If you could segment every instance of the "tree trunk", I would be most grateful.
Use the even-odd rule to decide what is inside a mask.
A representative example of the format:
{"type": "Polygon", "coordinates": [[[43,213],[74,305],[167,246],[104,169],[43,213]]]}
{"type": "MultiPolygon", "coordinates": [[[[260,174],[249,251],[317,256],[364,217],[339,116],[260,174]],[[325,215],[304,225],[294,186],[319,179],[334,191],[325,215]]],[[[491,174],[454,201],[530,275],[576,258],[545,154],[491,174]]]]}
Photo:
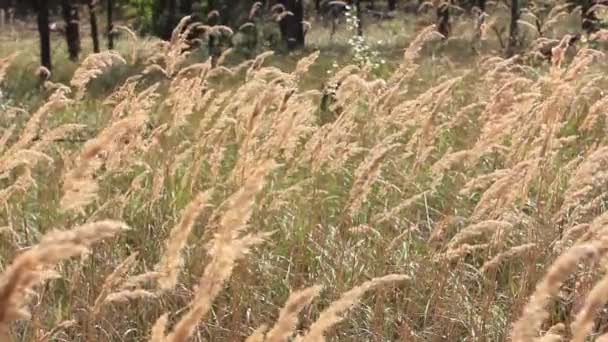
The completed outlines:
{"type": "Polygon", "coordinates": [[[518,23],[520,16],[520,5],[519,0],[511,0],[511,14],[510,27],[509,40],[507,48],[507,56],[514,56],[518,43],[519,30],[518,29],[518,23]]]}
{"type": "Polygon", "coordinates": [[[397,0],[388,0],[388,7],[389,11],[394,11],[396,10],[396,6],[397,0]]]}
{"type": "Polygon", "coordinates": [[[69,58],[73,61],[77,61],[80,50],[79,20],[78,6],[74,2],[73,0],[62,0],[62,10],[63,16],[66,26],[65,32],[66,36],[66,40],[68,47],[69,58]]]}
{"type": "Polygon", "coordinates": [[[4,29],[4,27],[6,24],[6,20],[9,9],[11,4],[8,0],[0,0],[0,29],[4,29]]]}
{"type": "Polygon", "coordinates": [[[597,0],[582,0],[581,9],[582,29],[589,34],[598,31],[598,19],[596,15],[595,8],[597,4],[597,0]]]}
{"type": "Polygon", "coordinates": [[[279,22],[282,36],[286,43],[288,49],[293,50],[299,48],[303,48],[305,44],[305,39],[303,25],[303,0],[281,0],[280,3],[284,5],[287,11],[293,13],[293,15],[287,15],[279,22]]]}
{"type": "Polygon", "coordinates": [[[192,14],[192,0],[181,0],[180,3],[180,10],[181,14],[188,15],[192,14]]]}
{"type": "Polygon", "coordinates": [[[47,0],[36,0],[35,4],[37,13],[37,23],[39,35],[40,43],[40,51],[41,65],[48,69],[49,71],[52,69],[51,58],[50,39],[49,18],[49,14],[47,0]]]}
{"type": "Polygon", "coordinates": [[[356,8],[357,28],[357,35],[359,36],[363,36],[362,9],[361,0],[356,0],[356,8]]]}
{"type": "Polygon", "coordinates": [[[108,49],[110,50],[114,49],[113,21],[113,0],[107,0],[107,41],[108,49]]]}
{"type": "Polygon", "coordinates": [[[88,0],[87,4],[89,11],[91,31],[91,35],[93,44],[93,49],[95,53],[99,53],[100,51],[99,37],[98,30],[96,12],[96,0],[88,0]]]}
{"type": "Polygon", "coordinates": [[[177,7],[176,0],[169,0],[168,3],[168,8],[166,20],[166,26],[163,33],[163,39],[169,40],[171,36],[176,24],[176,15],[177,7]]]}
{"type": "Polygon", "coordinates": [[[438,32],[446,39],[448,38],[450,32],[449,13],[449,5],[448,1],[443,1],[437,6],[436,13],[438,22],[437,27],[438,32]]]}
{"type": "Polygon", "coordinates": [[[477,5],[479,9],[483,12],[485,12],[486,8],[486,0],[477,0],[477,5]]]}
{"type": "MultiPolygon", "coordinates": [[[[30,8],[30,3],[31,2],[27,1],[17,0],[19,1],[14,1],[12,2],[13,8],[12,14],[22,18],[27,16],[29,12],[30,8]]],[[[47,6],[48,9],[48,3],[46,6],[47,6]]]]}

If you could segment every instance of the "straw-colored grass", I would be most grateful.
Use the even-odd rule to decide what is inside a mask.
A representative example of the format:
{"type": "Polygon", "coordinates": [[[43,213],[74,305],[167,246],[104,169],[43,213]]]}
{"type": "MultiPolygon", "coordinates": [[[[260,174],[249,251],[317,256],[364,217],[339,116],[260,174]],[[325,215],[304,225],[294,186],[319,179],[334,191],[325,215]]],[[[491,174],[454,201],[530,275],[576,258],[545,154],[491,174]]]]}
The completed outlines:
{"type": "MultiPolygon", "coordinates": [[[[606,60],[602,52],[581,45],[575,52],[556,44],[551,65],[534,66],[488,53],[470,55],[464,64],[450,48],[458,39],[441,41],[431,26],[418,30],[403,52],[380,71],[350,63],[334,69],[324,51],[307,51],[284,57],[268,52],[237,65],[226,51],[215,65],[183,50],[186,36],[176,31],[169,42],[141,40],[132,34],[125,52],[106,52],[86,57],[67,81],[54,74],[26,101],[9,92],[0,97],[0,306],[0,339],[18,341],[318,341],[557,341],[605,335],[607,222],[608,146],[605,111],[606,60]]],[[[0,86],[9,89],[22,70],[37,71],[12,55],[0,60],[0,86]]],[[[462,27],[454,28],[476,44],[490,44],[481,32],[473,37],[462,27]]],[[[216,34],[231,35],[224,27],[215,27],[216,34]]],[[[189,30],[184,20],[178,29],[189,30]]]]}

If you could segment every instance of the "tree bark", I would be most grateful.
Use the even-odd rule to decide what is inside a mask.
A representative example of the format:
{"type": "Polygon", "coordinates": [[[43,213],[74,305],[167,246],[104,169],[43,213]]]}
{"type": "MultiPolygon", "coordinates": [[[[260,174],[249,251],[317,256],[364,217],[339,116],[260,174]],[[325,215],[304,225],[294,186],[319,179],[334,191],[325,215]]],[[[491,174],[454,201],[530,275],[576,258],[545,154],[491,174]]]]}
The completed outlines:
{"type": "Polygon", "coordinates": [[[520,16],[520,5],[519,0],[511,0],[511,12],[510,27],[509,40],[507,48],[507,56],[514,56],[518,43],[519,30],[518,29],[518,23],[520,16]]]}
{"type": "Polygon", "coordinates": [[[95,53],[100,53],[100,47],[98,30],[96,12],[96,0],[88,0],[87,4],[89,12],[91,31],[91,36],[93,44],[93,49],[95,53]]]}
{"type": "Polygon", "coordinates": [[[450,32],[449,13],[449,1],[443,1],[437,6],[436,13],[438,22],[437,27],[438,32],[446,39],[448,38],[450,32]]]}
{"type": "Polygon", "coordinates": [[[107,18],[107,45],[109,50],[115,49],[114,48],[114,41],[113,28],[114,30],[113,21],[113,0],[107,0],[107,8],[106,12],[107,18]]]}
{"type": "Polygon", "coordinates": [[[48,69],[49,71],[52,70],[50,40],[49,18],[49,14],[47,0],[36,0],[35,4],[37,13],[37,23],[39,35],[40,43],[40,51],[41,65],[48,69]]]}
{"type": "Polygon", "coordinates": [[[397,0],[388,0],[388,7],[389,11],[394,11],[396,10],[396,6],[397,0]]]}
{"type": "Polygon", "coordinates": [[[303,25],[303,0],[281,0],[280,3],[284,5],[287,11],[293,13],[293,15],[287,15],[279,23],[282,36],[289,50],[293,50],[304,47],[305,43],[305,39],[303,25]]]}
{"type": "Polygon", "coordinates": [[[79,20],[78,6],[75,4],[73,0],[62,0],[62,10],[63,16],[66,26],[66,40],[68,47],[69,58],[73,61],[77,61],[80,50],[79,20]]]}
{"type": "Polygon", "coordinates": [[[176,24],[176,15],[177,7],[176,0],[168,0],[168,8],[166,22],[166,26],[163,33],[163,38],[166,39],[170,39],[171,36],[176,24]]]}
{"type": "Polygon", "coordinates": [[[363,30],[362,13],[362,9],[361,0],[356,0],[356,8],[357,28],[357,35],[359,36],[363,36],[363,30]]]}
{"type": "Polygon", "coordinates": [[[477,0],[477,7],[483,12],[485,12],[486,8],[486,0],[477,0]]]}

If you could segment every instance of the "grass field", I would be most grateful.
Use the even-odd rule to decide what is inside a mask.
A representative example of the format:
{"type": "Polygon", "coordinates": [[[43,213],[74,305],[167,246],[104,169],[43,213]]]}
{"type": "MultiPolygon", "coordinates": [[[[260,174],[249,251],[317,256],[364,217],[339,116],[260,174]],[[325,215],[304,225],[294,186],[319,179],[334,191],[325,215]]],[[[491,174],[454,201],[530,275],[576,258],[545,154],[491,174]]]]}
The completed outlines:
{"type": "Polygon", "coordinates": [[[369,28],[369,41],[377,41],[393,27],[393,41],[373,46],[388,63],[375,70],[354,65],[347,45],[327,41],[322,30],[311,33],[309,49],[289,55],[264,53],[247,62],[230,53],[214,67],[197,53],[180,54],[184,41],[177,35],[169,45],[151,39],[121,40],[117,51],[91,55],[78,64],[68,63],[56,39],[54,75],[41,87],[36,74],[36,37],[6,36],[1,50],[0,145],[0,235],[0,340],[29,341],[237,341],[558,341],[571,338],[577,342],[606,332],[608,287],[605,274],[608,168],[606,104],[607,66],[604,52],[581,45],[576,49],[554,49],[553,61],[530,63],[499,57],[497,43],[489,36],[474,53],[466,21],[456,28],[457,37],[442,43],[431,27],[402,26],[398,20],[369,28]]]}

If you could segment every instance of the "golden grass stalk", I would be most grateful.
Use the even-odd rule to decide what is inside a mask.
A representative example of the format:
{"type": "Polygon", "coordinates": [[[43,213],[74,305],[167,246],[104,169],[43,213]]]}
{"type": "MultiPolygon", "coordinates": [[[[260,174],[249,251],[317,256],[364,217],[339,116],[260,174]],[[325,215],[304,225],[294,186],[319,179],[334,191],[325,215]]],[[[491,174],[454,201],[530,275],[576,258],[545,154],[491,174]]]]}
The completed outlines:
{"type": "Polygon", "coordinates": [[[163,273],[151,271],[145,273],[129,277],[120,287],[122,289],[132,289],[141,287],[143,283],[154,281],[164,275],[163,273]]]}
{"type": "Polygon", "coordinates": [[[0,168],[6,159],[10,159],[16,153],[21,150],[25,149],[29,146],[39,133],[39,130],[42,126],[42,122],[52,110],[64,107],[71,102],[63,91],[59,90],[53,93],[46,102],[33,113],[23,129],[19,138],[4,154],[0,160],[0,168]]]}
{"type": "Polygon", "coordinates": [[[571,325],[573,337],[571,341],[574,342],[584,342],[587,336],[591,331],[593,327],[594,321],[593,319],[595,314],[608,302],[608,277],[606,274],[593,288],[588,295],[583,306],[578,313],[574,321],[571,325]]]}
{"type": "Polygon", "coordinates": [[[31,175],[31,171],[29,167],[25,167],[15,182],[7,187],[0,190],[0,203],[8,203],[8,200],[16,193],[26,193],[28,189],[35,186],[36,182],[31,175]]]}
{"type": "Polygon", "coordinates": [[[424,199],[429,193],[428,191],[424,191],[424,192],[417,194],[405,199],[399,204],[393,208],[392,208],[386,212],[380,213],[376,215],[372,218],[372,221],[378,224],[383,223],[389,220],[398,216],[400,212],[412,206],[418,202],[424,199]]]}
{"type": "Polygon", "coordinates": [[[246,342],[264,342],[265,340],[265,334],[268,328],[268,326],[266,325],[262,325],[256,329],[245,341],[246,342]]]}
{"type": "Polygon", "coordinates": [[[88,224],[66,231],[52,231],[43,237],[40,243],[16,257],[10,266],[0,275],[0,327],[5,328],[10,321],[26,318],[30,315],[24,306],[34,286],[43,281],[44,273],[49,270],[55,264],[63,260],[83,253],[95,242],[114,236],[118,232],[127,228],[123,222],[107,220],[88,224]]]}
{"type": "Polygon", "coordinates": [[[130,151],[129,147],[134,143],[130,139],[141,130],[147,119],[144,115],[135,115],[115,122],[101,131],[97,137],[86,142],[80,153],[76,162],[76,167],[66,172],[63,182],[63,189],[64,193],[60,202],[61,210],[66,211],[77,210],[81,211],[88,205],[96,199],[99,186],[95,180],[96,172],[106,163],[109,169],[116,169],[118,164],[130,151]],[[102,159],[105,155],[107,160],[102,159]]]}
{"type": "Polygon", "coordinates": [[[98,53],[91,54],[87,56],[76,70],[70,82],[70,85],[76,88],[76,100],[82,100],[86,92],[86,87],[90,82],[92,80],[100,76],[107,69],[118,63],[125,64],[128,62],[117,52],[113,50],[108,50],[98,53]]]}
{"type": "Polygon", "coordinates": [[[569,211],[582,203],[585,203],[588,198],[592,197],[594,190],[601,188],[608,183],[608,174],[603,172],[608,165],[608,146],[602,146],[590,152],[588,156],[580,163],[575,172],[570,178],[567,188],[563,195],[564,201],[559,211],[553,216],[553,220],[557,222],[565,219],[569,211]]]}
{"type": "Polygon", "coordinates": [[[178,279],[178,274],[182,267],[182,251],[186,244],[191,231],[197,219],[201,212],[207,204],[211,196],[211,191],[205,191],[197,195],[185,208],[178,224],[173,227],[166,241],[166,248],[156,268],[163,276],[158,279],[160,287],[165,290],[173,288],[177,285],[178,279]]]}
{"type": "Polygon", "coordinates": [[[265,342],[281,342],[288,341],[289,339],[294,333],[298,320],[298,314],[303,308],[311,303],[313,299],[317,297],[322,289],[322,286],[314,286],[298,291],[292,293],[283,307],[280,312],[279,317],[275,325],[266,335],[265,342]]]}
{"type": "Polygon", "coordinates": [[[528,188],[530,183],[538,173],[539,167],[539,159],[529,159],[521,162],[514,166],[509,174],[499,179],[483,193],[473,212],[472,216],[475,220],[485,217],[495,217],[500,214],[504,213],[505,209],[512,205],[517,199],[527,196],[528,192],[528,188]]]}
{"type": "Polygon", "coordinates": [[[545,276],[537,285],[535,291],[526,305],[520,318],[514,323],[511,334],[513,342],[533,342],[537,337],[539,328],[549,314],[546,309],[552,298],[557,295],[562,284],[576,268],[581,259],[596,258],[604,249],[605,241],[595,241],[597,242],[574,246],[558,257],[556,261],[550,266],[545,276]]]}
{"type": "Polygon", "coordinates": [[[0,154],[2,154],[6,148],[9,140],[12,136],[16,128],[16,127],[15,123],[9,127],[4,129],[2,136],[0,139],[0,154]]]}
{"type": "Polygon", "coordinates": [[[156,294],[150,291],[142,289],[136,289],[134,290],[123,290],[112,293],[107,295],[103,303],[106,304],[118,302],[127,302],[132,299],[151,298],[156,298],[157,296],[156,294]]]}
{"type": "Polygon", "coordinates": [[[305,335],[296,337],[295,342],[314,342],[325,341],[324,335],[330,328],[344,319],[341,315],[355,305],[366,292],[387,283],[400,282],[410,278],[404,275],[391,274],[386,276],[372,279],[346,292],[337,300],[330,304],[330,306],[321,313],[316,321],[311,325],[309,330],[305,335]]]}
{"type": "Polygon", "coordinates": [[[498,179],[501,179],[509,174],[509,170],[500,169],[494,171],[490,173],[477,176],[469,181],[463,186],[459,192],[460,195],[465,196],[477,191],[484,189],[488,187],[498,179]]]}
{"type": "Polygon", "coordinates": [[[165,340],[165,331],[168,321],[168,314],[164,314],[160,317],[159,317],[153,326],[151,332],[151,337],[149,342],[164,342],[165,340]]]}
{"type": "Polygon", "coordinates": [[[444,253],[438,256],[437,259],[439,261],[452,261],[463,257],[470,254],[474,254],[476,252],[485,251],[490,247],[490,243],[478,244],[473,244],[463,243],[455,248],[449,249],[444,253]]]}
{"type": "Polygon", "coordinates": [[[30,149],[21,149],[6,158],[0,166],[0,172],[5,173],[14,169],[22,165],[27,167],[32,168],[41,161],[46,161],[49,166],[53,164],[53,159],[45,153],[30,149]]]}
{"type": "Polygon", "coordinates": [[[528,243],[521,245],[512,247],[508,250],[500,253],[488,261],[483,264],[480,270],[481,273],[484,273],[497,267],[501,263],[506,260],[516,257],[520,256],[535,248],[537,244],[533,243],[528,243]]]}
{"type": "Polygon", "coordinates": [[[566,328],[564,324],[562,323],[558,323],[553,326],[546,332],[544,336],[538,339],[538,342],[560,342],[564,340],[564,337],[566,328]]]}
{"type": "Polygon", "coordinates": [[[299,60],[297,64],[293,73],[298,78],[302,77],[302,75],[306,74],[311,66],[313,65],[318,58],[320,54],[320,52],[319,51],[315,51],[309,55],[299,60]]]}
{"type": "Polygon", "coordinates": [[[99,314],[103,305],[106,301],[111,292],[121,284],[125,282],[125,279],[128,273],[133,267],[137,260],[138,253],[137,252],[130,255],[124,261],[120,263],[110,275],[106,278],[96,299],[91,310],[92,316],[96,318],[99,314]]]}
{"type": "Polygon", "coordinates": [[[210,262],[206,267],[201,278],[189,311],[182,316],[166,339],[167,342],[185,342],[193,332],[199,320],[205,317],[214,301],[231,275],[237,261],[243,258],[253,246],[261,244],[269,234],[242,234],[250,217],[255,197],[264,187],[266,177],[276,166],[275,161],[269,160],[259,164],[251,173],[243,187],[225,201],[226,209],[220,220],[218,230],[209,248],[210,262]]]}
{"type": "Polygon", "coordinates": [[[463,243],[471,239],[472,238],[490,233],[499,234],[505,231],[509,230],[514,226],[510,223],[505,221],[493,220],[486,220],[466,227],[457,233],[451,240],[448,244],[448,249],[454,249],[463,243]]]}
{"type": "Polygon", "coordinates": [[[150,200],[152,204],[162,198],[163,190],[166,190],[165,183],[166,179],[168,170],[167,171],[168,165],[159,165],[156,169],[155,173],[153,174],[152,181],[152,185],[150,191],[150,200]]]}
{"type": "Polygon", "coordinates": [[[372,150],[366,159],[358,168],[355,172],[353,184],[350,191],[346,206],[347,210],[351,216],[354,216],[358,211],[370,190],[373,183],[379,174],[383,159],[387,156],[389,152],[401,144],[390,144],[390,140],[389,143],[384,142],[373,148],[372,150]]]}
{"type": "Polygon", "coordinates": [[[88,126],[81,124],[64,124],[50,130],[44,133],[40,140],[36,142],[32,145],[31,149],[37,151],[42,151],[48,148],[50,144],[54,143],[55,141],[63,139],[68,137],[72,133],[83,130],[88,126]]]}
{"type": "Polygon", "coordinates": [[[38,342],[44,342],[48,341],[56,335],[59,331],[67,329],[76,325],[78,321],[72,320],[67,320],[61,322],[55,326],[49,331],[45,332],[37,341],[38,342]]]}
{"type": "Polygon", "coordinates": [[[0,58],[0,84],[2,83],[6,75],[6,73],[11,64],[16,57],[18,53],[14,53],[4,58],[0,58]]]}

